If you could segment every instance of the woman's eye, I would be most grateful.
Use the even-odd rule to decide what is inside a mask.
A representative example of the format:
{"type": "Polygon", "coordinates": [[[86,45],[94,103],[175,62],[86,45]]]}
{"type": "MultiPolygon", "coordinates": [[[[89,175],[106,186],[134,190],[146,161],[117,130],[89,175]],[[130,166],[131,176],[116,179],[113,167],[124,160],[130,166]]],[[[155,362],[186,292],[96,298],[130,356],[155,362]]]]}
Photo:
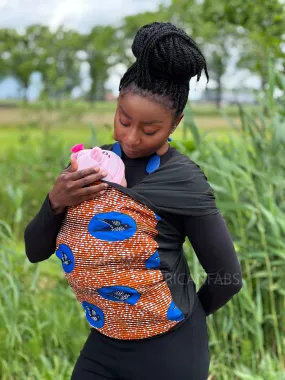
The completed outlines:
{"type": "Polygon", "coordinates": [[[147,132],[149,133],[145,132],[144,131],[145,134],[151,136],[149,135],[153,135],[158,131],[153,131],[155,132],[147,132]]]}
{"type": "Polygon", "coordinates": [[[120,118],[119,120],[120,124],[126,127],[128,126],[128,124],[124,124],[121,120],[120,118]]]}

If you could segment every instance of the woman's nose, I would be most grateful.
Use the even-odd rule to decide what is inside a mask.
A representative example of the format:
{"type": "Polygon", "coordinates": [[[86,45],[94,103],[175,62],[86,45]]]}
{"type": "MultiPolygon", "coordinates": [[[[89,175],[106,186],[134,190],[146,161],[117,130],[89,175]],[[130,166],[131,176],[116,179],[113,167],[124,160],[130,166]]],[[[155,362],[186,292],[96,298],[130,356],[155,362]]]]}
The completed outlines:
{"type": "Polygon", "coordinates": [[[130,131],[127,135],[127,143],[129,147],[134,147],[140,144],[140,139],[138,133],[135,131],[130,131]]]}

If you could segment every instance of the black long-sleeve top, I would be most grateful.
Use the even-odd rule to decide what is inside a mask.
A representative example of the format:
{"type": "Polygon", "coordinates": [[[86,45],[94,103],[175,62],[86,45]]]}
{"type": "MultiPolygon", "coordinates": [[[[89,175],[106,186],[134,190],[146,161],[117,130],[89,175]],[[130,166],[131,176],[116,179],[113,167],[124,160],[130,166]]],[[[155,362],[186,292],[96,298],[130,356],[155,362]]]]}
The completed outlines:
{"type": "MultiPolygon", "coordinates": [[[[242,275],[240,266],[229,231],[223,218],[218,209],[215,212],[204,216],[177,216],[176,220],[172,221],[189,240],[197,256],[200,263],[207,274],[207,278],[198,291],[197,294],[207,316],[223,306],[242,288],[242,275]]],[[[56,245],[56,238],[62,223],[65,216],[65,212],[58,214],[53,213],[49,200],[48,194],[39,212],[29,224],[26,228],[24,236],[27,258],[33,263],[39,262],[47,259],[54,253],[56,245]]],[[[132,187],[141,181],[147,174],[145,169],[149,158],[130,159],[123,153],[122,158],[125,165],[125,172],[128,188],[132,187]]],[[[175,152],[175,148],[169,147],[168,151],[161,157],[161,164],[167,161],[175,152]]]]}

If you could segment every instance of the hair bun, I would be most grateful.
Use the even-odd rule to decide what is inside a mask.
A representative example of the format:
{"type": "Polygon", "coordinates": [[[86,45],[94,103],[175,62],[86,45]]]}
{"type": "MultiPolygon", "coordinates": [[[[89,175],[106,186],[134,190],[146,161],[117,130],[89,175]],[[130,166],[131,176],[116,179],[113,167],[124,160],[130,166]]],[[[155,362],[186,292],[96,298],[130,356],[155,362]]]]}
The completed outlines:
{"type": "Polygon", "coordinates": [[[208,79],[206,62],[204,57],[196,43],[181,29],[170,23],[164,23],[154,22],[154,23],[146,25],[139,29],[133,42],[132,49],[133,53],[137,59],[136,63],[137,67],[138,85],[144,88],[149,86],[153,80],[157,79],[179,84],[188,83],[193,76],[198,76],[197,80],[199,81],[202,71],[204,68],[208,79]]]}
{"type": "Polygon", "coordinates": [[[179,116],[183,111],[188,100],[188,96],[190,87],[190,79],[197,75],[198,82],[204,69],[208,80],[209,80],[205,58],[196,43],[182,30],[170,23],[164,23],[154,22],[154,23],[146,25],[139,29],[134,39],[132,46],[132,51],[137,59],[135,63],[130,66],[122,78],[119,87],[120,94],[124,94],[120,91],[128,91],[151,99],[159,102],[163,101],[165,106],[175,110],[175,117],[179,116]],[[159,100],[156,95],[160,96],[159,100]]]}

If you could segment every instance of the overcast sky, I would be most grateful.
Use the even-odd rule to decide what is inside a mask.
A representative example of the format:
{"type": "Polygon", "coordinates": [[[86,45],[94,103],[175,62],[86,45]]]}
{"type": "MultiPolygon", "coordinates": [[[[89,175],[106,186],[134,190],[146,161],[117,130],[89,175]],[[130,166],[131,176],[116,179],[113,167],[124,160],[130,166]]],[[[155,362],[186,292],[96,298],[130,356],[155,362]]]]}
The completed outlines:
{"type": "Polygon", "coordinates": [[[160,3],[168,4],[170,0],[47,0],[0,0],[0,27],[16,28],[20,30],[31,24],[37,23],[49,25],[52,29],[62,24],[72,28],[77,29],[82,32],[88,32],[92,26],[100,24],[118,24],[124,16],[134,14],[145,11],[155,11],[160,3]]]}
{"type": "MultiPolygon", "coordinates": [[[[171,0],[47,0],[0,0],[0,28],[14,28],[21,32],[27,25],[36,24],[48,25],[52,30],[61,25],[78,30],[84,33],[89,31],[94,25],[105,24],[119,24],[124,16],[135,14],[146,11],[155,11],[159,4],[169,4],[171,0]]],[[[233,87],[245,80],[244,84],[256,86],[258,83],[256,78],[247,79],[249,77],[247,72],[235,72],[229,66],[229,76],[227,79],[227,85],[230,83],[233,87]]],[[[206,82],[204,74],[199,83],[197,85],[195,77],[191,82],[191,86],[190,97],[198,99],[205,88],[206,82]]],[[[119,80],[125,69],[121,67],[112,70],[110,78],[107,84],[115,93],[118,88],[119,80]]],[[[15,83],[6,81],[0,85],[0,98],[8,91],[11,95],[15,90],[15,83]]],[[[210,82],[209,87],[212,87],[210,82]]]]}

